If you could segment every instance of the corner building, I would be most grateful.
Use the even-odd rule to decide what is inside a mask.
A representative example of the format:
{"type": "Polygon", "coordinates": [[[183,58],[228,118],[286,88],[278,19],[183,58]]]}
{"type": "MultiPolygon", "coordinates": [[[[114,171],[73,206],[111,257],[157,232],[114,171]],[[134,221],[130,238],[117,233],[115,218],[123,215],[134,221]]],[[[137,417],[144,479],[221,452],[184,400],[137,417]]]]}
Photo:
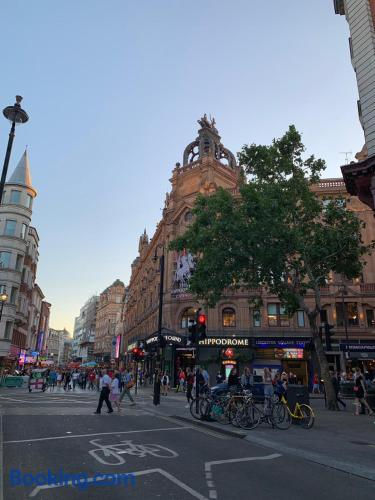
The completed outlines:
{"type": "MultiPolygon", "coordinates": [[[[165,256],[162,333],[168,343],[164,351],[165,367],[174,380],[178,367],[194,366],[195,350],[186,346],[189,319],[194,318],[194,311],[199,305],[187,291],[187,282],[194,269],[194,258],[185,252],[180,253],[167,251],[169,243],[179,235],[184,233],[192,218],[191,211],[198,193],[209,195],[221,187],[238,196],[241,173],[233,154],[223,146],[214,122],[205,117],[198,121],[201,127],[197,138],[185,148],[182,165],[177,163],[172,173],[171,190],[166,196],[162,217],[152,238],[144,231],[139,241],[139,254],[132,264],[131,276],[124,307],[124,345],[127,352],[142,341],[149,352],[157,340],[160,271],[159,258],[163,251],[165,256]]],[[[199,361],[206,366],[214,381],[217,372],[227,373],[236,364],[241,372],[248,365],[260,376],[265,365],[275,370],[293,371],[301,383],[308,383],[317,367],[310,348],[311,338],[307,319],[301,310],[292,317],[287,316],[277,297],[260,290],[241,289],[234,292],[225,292],[216,307],[205,311],[207,315],[207,339],[200,343],[199,361]],[[249,299],[255,292],[262,294],[263,304],[261,308],[250,307],[249,299]]],[[[327,355],[332,368],[342,369],[346,363],[356,363],[363,360],[371,366],[375,357],[375,267],[373,258],[369,258],[362,279],[348,283],[339,276],[332,276],[322,292],[323,308],[321,321],[335,325],[335,335],[327,355]],[[344,351],[344,346],[353,347],[344,351]]],[[[340,198],[366,222],[365,240],[369,242],[375,235],[375,225],[371,209],[359,201],[357,197],[349,197],[342,179],[323,179],[313,190],[323,199],[340,198]]],[[[152,356],[146,360],[146,368],[152,369],[152,356]]]]}

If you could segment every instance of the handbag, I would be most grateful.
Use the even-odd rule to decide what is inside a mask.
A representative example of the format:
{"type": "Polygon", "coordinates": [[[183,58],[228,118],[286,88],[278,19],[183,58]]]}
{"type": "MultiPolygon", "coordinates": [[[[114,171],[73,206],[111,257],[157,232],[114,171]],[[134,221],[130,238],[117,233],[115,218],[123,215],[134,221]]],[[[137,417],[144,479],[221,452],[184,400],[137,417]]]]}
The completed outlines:
{"type": "Polygon", "coordinates": [[[127,389],[131,389],[135,384],[133,380],[130,380],[127,384],[127,386],[126,384],[127,389]]]}
{"type": "Polygon", "coordinates": [[[358,386],[354,386],[353,389],[353,390],[356,394],[359,390],[359,387],[358,386]]]}

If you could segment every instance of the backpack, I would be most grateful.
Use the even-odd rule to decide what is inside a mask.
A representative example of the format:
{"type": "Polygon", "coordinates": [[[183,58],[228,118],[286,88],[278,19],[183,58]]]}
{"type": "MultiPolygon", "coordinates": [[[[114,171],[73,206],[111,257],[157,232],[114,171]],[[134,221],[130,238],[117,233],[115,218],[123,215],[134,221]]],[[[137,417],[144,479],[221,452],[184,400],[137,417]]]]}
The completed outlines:
{"type": "Polygon", "coordinates": [[[162,382],[164,386],[165,385],[166,385],[168,380],[166,375],[164,375],[163,378],[162,382]]]}

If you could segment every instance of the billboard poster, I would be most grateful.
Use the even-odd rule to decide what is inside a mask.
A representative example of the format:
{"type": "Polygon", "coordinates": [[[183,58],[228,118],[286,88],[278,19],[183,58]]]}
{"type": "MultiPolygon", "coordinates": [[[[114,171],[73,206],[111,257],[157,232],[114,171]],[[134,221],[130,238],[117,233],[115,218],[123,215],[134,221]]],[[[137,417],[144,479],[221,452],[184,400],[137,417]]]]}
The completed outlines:
{"type": "Polygon", "coordinates": [[[190,279],[195,269],[196,264],[195,259],[191,254],[185,250],[176,254],[176,268],[174,272],[172,289],[172,293],[174,296],[182,294],[187,293],[188,288],[190,279]]]}
{"type": "Polygon", "coordinates": [[[115,354],[115,358],[119,358],[120,349],[121,339],[121,335],[118,335],[116,339],[115,354]]]}

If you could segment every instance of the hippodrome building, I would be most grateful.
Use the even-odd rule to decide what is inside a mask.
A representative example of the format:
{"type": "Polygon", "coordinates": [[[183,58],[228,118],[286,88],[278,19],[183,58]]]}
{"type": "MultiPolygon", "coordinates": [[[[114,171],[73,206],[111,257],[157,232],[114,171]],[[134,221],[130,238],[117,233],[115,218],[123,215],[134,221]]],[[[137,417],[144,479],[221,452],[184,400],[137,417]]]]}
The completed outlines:
{"type": "MultiPolygon", "coordinates": [[[[191,211],[198,192],[208,195],[221,186],[237,196],[240,171],[233,154],[222,145],[214,120],[209,121],[205,115],[199,122],[198,137],[185,148],[182,166],[178,162],[172,172],[170,192],[166,196],[162,217],[152,238],[144,232],[139,241],[139,254],[132,264],[130,283],[126,295],[124,310],[124,332],[122,344],[125,354],[138,345],[143,345],[150,354],[157,344],[157,334],[160,272],[159,261],[163,253],[165,258],[162,333],[167,343],[164,353],[165,367],[173,379],[179,367],[194,366],[195,350],[186,344],[189,320],[194,318],[194,310],[200,306],[187,291],[187,282],[194,267],[194,259],[190,254],[167,251],[167,244],[185,231],[192,219],[191,211]]],[[[214,379],[217,372],[227,373],[232,366],[237,365],[240,371],[247,365],[259,375],[266,365],[273,370],[293,371],[301,384],[310,381],[316,368],[307,319],[303,311],[298,311],[292,318],[287,315],[277,297],[262,292],[263,307],[250,307],[249,297],[254,295],[254,291],[242,289],[224,295],[215,308],[207,310],[207,339],[200,343],[199,358],[214,379]]],[[[359,363],[375,368],[375,260],[369,257],[362,278],[349,282],[333,275],[326,287],[321,290],[323,310],[321,320],[335,326],[331,350],[327,353],[331,367],[338,369],[359,363]]],[[[356,211],[366,223],[364,242],[375,240],[375,225],[372,211],[356,197],[347,195],[343,181],[339,179],[322,179],[314,189],[321,198],[339,197],[346,200],[348,209],[356,211]]],[[[146,371],[152,369],[154,356],[146,357],[146,371]]]]}

